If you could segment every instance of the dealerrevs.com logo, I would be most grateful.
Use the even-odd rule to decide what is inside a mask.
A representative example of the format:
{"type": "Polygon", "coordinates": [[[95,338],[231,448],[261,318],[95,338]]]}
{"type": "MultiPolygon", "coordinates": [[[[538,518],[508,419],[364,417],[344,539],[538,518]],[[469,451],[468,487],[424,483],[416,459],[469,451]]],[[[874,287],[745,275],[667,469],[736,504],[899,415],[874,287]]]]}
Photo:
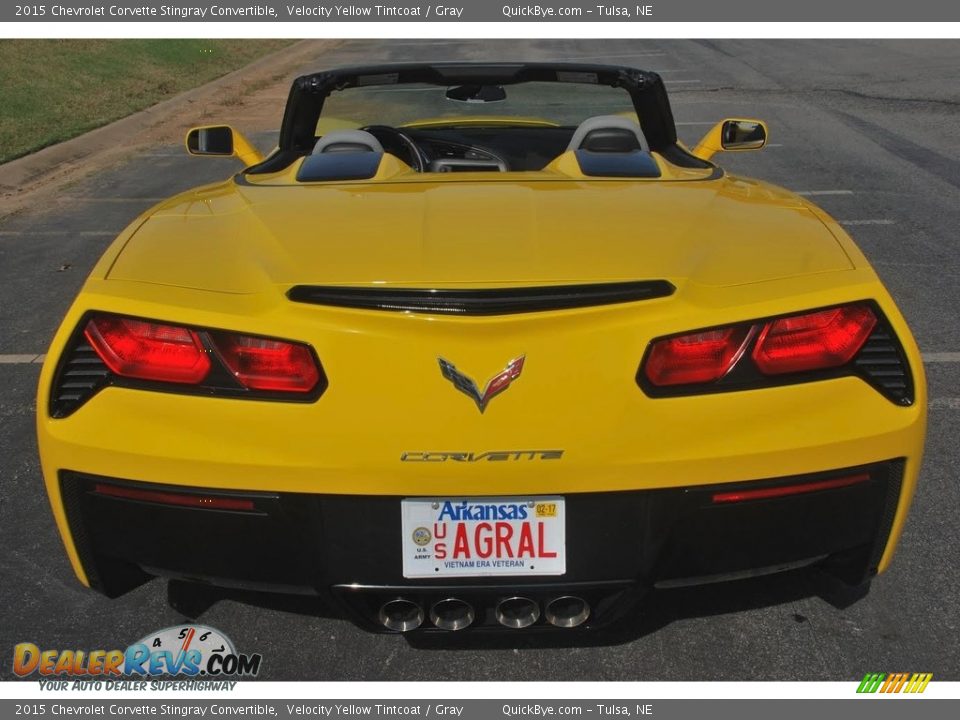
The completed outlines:
{"type": "Polygon", "coordinates": [[[17,644],[14,649],[13,670],[18,677],[27,677],[36,674],[43,678],[119,680],[123,679],[179,676],[193,679],[200,678],[222,680],[254,677],[259,673],[262,655],[238,653],[232,641],[221,631],[208,626],[187,624],[166,628],[148,635],[124,649],[42,649],[34,643],[26,642],[17,644]]]}

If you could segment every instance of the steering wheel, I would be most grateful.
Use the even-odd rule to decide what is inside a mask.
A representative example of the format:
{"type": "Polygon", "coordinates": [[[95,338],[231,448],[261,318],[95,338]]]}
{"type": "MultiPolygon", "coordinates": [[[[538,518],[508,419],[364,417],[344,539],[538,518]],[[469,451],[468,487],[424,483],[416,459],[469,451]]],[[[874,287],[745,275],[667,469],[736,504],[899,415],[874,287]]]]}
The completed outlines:
{"type": "Polygon", "coordinates": [[[378,139],[387,151],[404,159],[402,155],[408,155],[409,163],[416,172],[426,172],[429,166],[429,161],[423,152],[411,136],[406,132],[396,127],[384,125],[369,125],[359,129],[370,133],[378,139]]]}

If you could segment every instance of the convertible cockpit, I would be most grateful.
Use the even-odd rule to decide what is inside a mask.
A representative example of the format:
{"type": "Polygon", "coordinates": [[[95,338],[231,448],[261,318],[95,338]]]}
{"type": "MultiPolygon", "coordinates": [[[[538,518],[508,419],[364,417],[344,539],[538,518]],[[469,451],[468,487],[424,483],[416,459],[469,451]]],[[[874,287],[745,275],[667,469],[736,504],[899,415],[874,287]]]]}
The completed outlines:
{"type": "Polygon", "coordinates": [[[330,153],[390,153],[418,172],[540,171],[564,152],[584,150],[593,153],[630,154],[640,152],[649,153],[649,146],[640,126],[636,121],[618,115],[606,115],[587,118],[575,128],[555,127],[537,127],[439,126],[405,129],[382,126],[333,130],[318,138],[311,154],[330,153]]]}
{"type": "Polygon", "coordinates": [[[413,174],[469,174],[477,179],[494,179],[502,173],[535,173],[539,179],[631,178],[641,179],[698,180],[714,178],[723,173],[708,159],[720,149],[758,149],[765,143],[766,129],[759,121],[726,121],[717,125],[692,152],[680,143],[662,79],[657,73],[616,66],[565,63],[413,64],[345,68],[303,76],[293,82],[276,150],[264,159],[237,132],[227,127],[199,128],[188,139],[188,149],[198,154],[225,154],[209,150],[218,146],[242,157],[248,165],[242,174],[243,183],[284,184],[293,176],[300,183],[358,180],[411,180],[413,174]]]}

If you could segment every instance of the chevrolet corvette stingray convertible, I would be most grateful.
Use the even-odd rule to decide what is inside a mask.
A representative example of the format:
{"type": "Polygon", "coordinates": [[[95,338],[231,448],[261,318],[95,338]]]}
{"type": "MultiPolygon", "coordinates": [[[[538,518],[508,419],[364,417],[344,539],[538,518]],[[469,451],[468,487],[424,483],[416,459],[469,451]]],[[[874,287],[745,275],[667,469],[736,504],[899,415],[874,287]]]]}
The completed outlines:
{"type": "Polygon", "coordinates": [[[605,65],[540,63],[447,63],[354,67],[302,76],[292,85],[276,147],[266,156],[231,126],[196,127],[186,138],[188,153],[238,157],[245,167],[227,180],[177,195],[152,208],[125,229],[96,265],[53,340],[40,378],[37,418],[44,482],[73,568],[82,583],[113,598],[156,576],[212,586],[310,594],[371,630],[450,632],[592,629],[640,612],[648,592],[804,568],[860,588],[889,566],[917,483],[925,429],[925,382],[918,350],[900,312],[859,249],[834,219],[804,198],[766,183],[729,174],[711,160],[716,154],[761,149],[769,134],[762,120],[724,119],[691,149],[680,143],[663,82],[654,72],[605,65]]]}

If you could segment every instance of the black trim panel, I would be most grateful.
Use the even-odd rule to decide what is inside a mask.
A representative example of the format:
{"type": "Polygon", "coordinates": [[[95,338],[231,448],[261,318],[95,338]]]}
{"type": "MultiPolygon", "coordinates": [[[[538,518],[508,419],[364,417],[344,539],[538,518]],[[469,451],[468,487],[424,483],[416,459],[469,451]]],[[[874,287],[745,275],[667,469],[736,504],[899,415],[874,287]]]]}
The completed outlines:
{"type": "Polygon", "coordinates": [[[478,629],[499,629],[489,612],[500,598],[522,595],[540,600],[567,594],[583,595],[595,611],[585,629],[632,608],[632,600],[621,592],[642,593],[659,584],[698,584],[705,578],[746,576],[756,569],[792,567],[812,562],[848,584],[860,584],[872,577],[888,540],[900,496],[904,461],[897,459],[867,465],[794,476],[740,482],[647,490],[566,494],[567,530],[567,571],[563,576],[405,579],[402,574],[400,497],[258,492],[140,483],[61,470],[59,476],[64,508],[80,562],[95,589],[116,597],[155,575],[230,588],[315,595],[332,601],[367,629],[382,630],[375,616],[382,602],[400,596],[422,601],[424,605],[452,596],[469,599],[478,609],[478,629]],[[199,493],[251,499],[255,510],[243,512],[142,501],[94,492],[98,483],[183,494],[199,493]],[[777,497],[718,503],[712,499],[717,492],[771,488],[865,474],[856,484],[777,497]],[[117,543],[117,537],[136,538],[136,542],[117,543]]]}
{"type": "Polygon", "coordinates": [[[455,289],[378,288],[298,285],[290,289],[286,295],[294,302],[358,309],[468,316],[488,316],[570,309],[632,302],[670,296],[676,290],[672,284],[664,280],[642,281],[584,285],[546,286],[465,290],[455,289]]]}
{"type": "Polygon", "coordinates": [[[298,170],[296,180],[301,183],[312,182],[326,182],[369,179],[375,176],[384,153],[360,151],[340,153],[325,153],[307,156],[298,170]]]}
{"type": "Polygon", "coordinates": [[[661,174],[659,167],[651,154],[640,150],[625,153],[613,152],[597,152],[584,149],[576,150],[576,157],[582,173],[587,176],[638,178],[659,178],[661,174]]]}

